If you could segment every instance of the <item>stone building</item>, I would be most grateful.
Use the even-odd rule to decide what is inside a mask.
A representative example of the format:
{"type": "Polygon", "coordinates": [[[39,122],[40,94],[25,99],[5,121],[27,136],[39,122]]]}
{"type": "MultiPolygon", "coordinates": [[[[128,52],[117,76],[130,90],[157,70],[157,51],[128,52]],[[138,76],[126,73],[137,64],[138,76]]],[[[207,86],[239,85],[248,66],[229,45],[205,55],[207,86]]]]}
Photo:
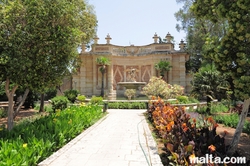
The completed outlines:
{"type": "Polygon", "coordinates": [[[81,94],[88,96],[94,95],[99,96],[101,92],[101,73],[99,70],[100,66],[96,62],[97,57],[102,56],[108,57],[111,63],[107,68],[105,75],[104,80],[105,95],[110,99],[114,99],[116,95],[122,93],[125,89],[116,85],[119,82],[126,82],[129,76],[129,73],[132,68],[135,69],[135,78],[137,82],[148,82],[152,76],[158,76],[158,73],[154,67],[155,64],[162,60],[170,61],[170,64],[172,67],[168,73],[164,76],[165,80],[170,84],[178,84],[184,87],[186,92],[190,92],[190,85],[191,77],[186,73],[185,62],[189,59],[189,55],[184,51],[185,44],[182,40],[179,45],[179,50],[174,50],[174,45],[171,41],[172,37],[169,33],[166,36],[166,41],[163,43],[156,33],[153,37],[153,43],[148,45],[142,46],[136,46],[132,45],[128,46],[120,46],[114,45],[110,43],[111,39],[109,33],[106,38],[106,44],[98,44],[98,37],[94,37],[94,44],[93,44],[90,52],[86,52],[82,51],[80,55],[82,63],[80,68],[77,74],[73,76],[72,83],[73,88],[79,90],[81,94]]]}

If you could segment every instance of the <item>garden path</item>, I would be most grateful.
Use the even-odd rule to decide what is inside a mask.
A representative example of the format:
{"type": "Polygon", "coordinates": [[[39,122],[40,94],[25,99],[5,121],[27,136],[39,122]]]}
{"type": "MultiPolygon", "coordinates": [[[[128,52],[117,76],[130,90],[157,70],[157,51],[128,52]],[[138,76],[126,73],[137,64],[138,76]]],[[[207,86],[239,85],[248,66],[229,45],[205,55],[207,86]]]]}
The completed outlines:
{"type": "Polygon", "coordinates": [[[144,116],[143,113],[147,110],[136,110],[128,109],[122,110],[108,109],[109,114],[104,118],[86,130],[61,149],[45,160],[37,166],[109,166],[151,166],[150,162],[154,166],[162,166],[160,158],[157,152],[157,146],[152,136],[144,116]]]}

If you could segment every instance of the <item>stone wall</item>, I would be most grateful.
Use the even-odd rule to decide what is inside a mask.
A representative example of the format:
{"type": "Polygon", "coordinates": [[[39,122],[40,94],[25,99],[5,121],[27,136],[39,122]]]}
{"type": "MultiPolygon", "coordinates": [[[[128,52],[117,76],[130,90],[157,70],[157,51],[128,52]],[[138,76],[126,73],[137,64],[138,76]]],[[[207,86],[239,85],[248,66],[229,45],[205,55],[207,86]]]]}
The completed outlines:
{"type": "Polygon", "coordinates": [[[107,69],[104,79],[105,94],[107,95],[114,91],[120,91],[125,90],[121,87],[117,87],[117,82],[124,82],[128,80],[129,76],[128,72],[133,68],[135,69],[135,78],[137,82],[148,82],[152,76],[157,76],[157,72],[153,66],[161,60],[165,60],[170,61],[171,69],[166,75],[164,79],[171,84],[177,84],[181,85],[185,88],[186,92],[190,92],[190,82],[192,78],[191,76],[186,74],[185,63],[188,60],[189,56],[183,49],[184,42],[180,47],[180,50],[175,50],[173,43],[154,43],[149,45],[143,46],[118,46],[110,44],[97,44],[96,40],[94,45],[92,45],[92,50],[89,52],[82,52],[80,55],[82,64],[78,73],[73,76],[73,81],[76,85],[75,88],[79,90],[83,94],[87,96],[100,95],[101,91],[101,73],[99,70],[100,66],[97,65],[96,60],[97,56],[104,56],[108,57],[111,62],[107,69]]]}

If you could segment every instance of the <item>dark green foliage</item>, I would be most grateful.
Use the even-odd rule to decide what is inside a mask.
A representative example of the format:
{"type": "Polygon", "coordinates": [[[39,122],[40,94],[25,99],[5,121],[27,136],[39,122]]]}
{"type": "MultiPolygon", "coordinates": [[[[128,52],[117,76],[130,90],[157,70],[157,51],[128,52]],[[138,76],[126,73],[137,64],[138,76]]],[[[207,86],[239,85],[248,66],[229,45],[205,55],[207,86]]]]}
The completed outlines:
{"type": "Polygon", "coordinates": [[[111,109],[146,109],[146,103],[142,102],[113,102],[111,103],[112,102],[108,103],[108,108],[111,109]]]}
{"type": "Polygon", "coordinates": [[[66,108],[67,108],[68,102],[69,104],[69,99],[68,101],[67,97],[63,96],[57,96],[52,99],[51,100],[52,108],[54,111],[58,110],[62,110],[66,108]]]}
{"type": "Polygon", "coordinates": [[[8,99],[5,93],[5,83],[0,81],[0,101],[8,101],[8,99]]]}
{"type": "MultiPolygon", "coordinates": [[[[35,102],[38,101],[39,97],[38,93],[37,93],[33,91],[29,91],[29,92],[25,101],[23,105],[26,109],[31,108],[29,107],[34,108],[35,106],[35,102]]],[[[14,100],[17,106],[17,104],[21,101],[18,101],[18,97],[23,96],[23,95],[25,91],[25,89],[21,88],[17,90],[16,93],[16,97],[15,95],[14,100]]]]}
{"type": "Polygon", "coordinates": [[[93,96],[90,101],[91,104],[97,104],[98,105],[103,104],[103,98],[100,96],[101,97],[93,96]]]}
{"type": "Polygon", "coordinates": [[[81,93],[77,90],[73,89],[70,90],[66,90],[64,93],[65,97],[67,97],[70,102],[74,103],[76,99],[76,97],[79,96],[77,95],[81,93]]]}
{"type": "Polygon", "coordinates": [[[46,91],[44,100],[49,100],[53,98],[57,95],[57,89],[55,88],[51,88],[46,91]]]}

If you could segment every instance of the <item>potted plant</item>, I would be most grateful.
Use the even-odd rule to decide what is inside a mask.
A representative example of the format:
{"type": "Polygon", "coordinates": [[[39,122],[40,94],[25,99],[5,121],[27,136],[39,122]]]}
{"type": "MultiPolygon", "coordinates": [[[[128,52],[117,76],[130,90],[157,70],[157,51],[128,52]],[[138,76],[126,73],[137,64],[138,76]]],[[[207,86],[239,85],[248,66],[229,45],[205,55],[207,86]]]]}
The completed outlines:
{"type": "Polygon", "coordinates": [[[129,101],[130,100],[131,100],[132,97],[135,96],[136,92],[136,89],[126,89],[125,93],[124,93],[126,97],[127,95],[129,101]]]}

